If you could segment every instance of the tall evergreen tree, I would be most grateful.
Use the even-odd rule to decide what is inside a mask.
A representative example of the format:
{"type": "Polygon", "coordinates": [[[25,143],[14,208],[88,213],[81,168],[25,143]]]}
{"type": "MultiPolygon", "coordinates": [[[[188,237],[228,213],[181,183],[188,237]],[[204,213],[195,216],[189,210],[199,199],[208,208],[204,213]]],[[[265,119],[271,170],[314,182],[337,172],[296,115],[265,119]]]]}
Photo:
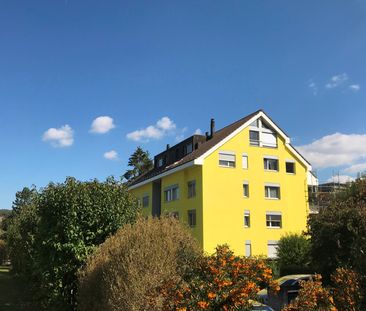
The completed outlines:
{"type": "Polygon", "coordinates": [[[149,153],[148,151],[144,151],[140,146],[138,146],[134,153],[130,156],[128,163],[128,166],[133,168],[126,171],[123,177],[128,180],[131,180],[152,169],[153,167],[153,163],[152,159],[150,159],[149,153]]]}

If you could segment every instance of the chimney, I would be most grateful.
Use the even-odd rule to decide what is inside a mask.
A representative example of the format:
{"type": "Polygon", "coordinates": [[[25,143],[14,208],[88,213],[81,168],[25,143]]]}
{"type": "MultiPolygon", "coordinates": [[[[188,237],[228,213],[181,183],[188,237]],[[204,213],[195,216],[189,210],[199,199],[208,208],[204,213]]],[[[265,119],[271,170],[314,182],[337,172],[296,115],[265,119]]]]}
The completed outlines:
{"type": "Polygon", "coordinates": [[[168,143],[166,146],[166,150],[169,150],[170,149],[170,145],[168,143]]]}
{"type": "Polygon", "coordinates": [[[215,121],[212,117],[211,119],[210,126],[210,137],[211,139],[214,135],[215,129],[215,121]]]}
{"type": "Polygon", "coordinates": [[[209,139],[209,133],[207,132],[205,132],[206,140],[207,142],[209,139]]]}

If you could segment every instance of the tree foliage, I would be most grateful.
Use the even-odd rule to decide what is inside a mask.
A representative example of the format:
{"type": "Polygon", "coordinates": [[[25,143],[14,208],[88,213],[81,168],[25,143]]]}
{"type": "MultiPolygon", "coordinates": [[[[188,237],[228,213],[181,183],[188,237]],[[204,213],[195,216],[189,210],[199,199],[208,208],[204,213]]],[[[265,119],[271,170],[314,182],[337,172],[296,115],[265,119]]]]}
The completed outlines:
{"type": "Polygon", "coordinates": [[[160,290],[164,285],[180,283],[184,277],[194,267],[201,256],[202,252],[189,231],[173,218],[153,218],[145,219],[141,218],[135,224],[126,226],[118,231],[115,235],[107,239],[89,259],[87,264],[80,274],[79,309],[83,311],[95,311],[104,310],[108,311],[127,310],[162,310],[166,299],[171,299],[163,294],[160,290]]]}
{"type": "Polygon", "coordinates": [[[311,242],[311,251],[314,264],[318,271],[328,280],[331,273],[335,271],[337,267],[350,267],[360,274],[363,284],[366,285],[366,200],[366,180],[358,180],[353,183],[344,191],[339,193],[332,199],[328,205],[320,210],[318,215],[309,218],[309,231],[311,242]]]}
{"type": "Polygon", "coordinates": [[[310,240],[303,235],[299,234],[288,234],[283,236],[282,236],[278,243],[277,251],[278,261],[279,267],[282,275],[286,274],[303,273],[307,272],[311,261],[310,252],[310,240]]]}
{"type": "Polygon", "coordinates": [[[126,171],[124,175],[122,176],[126,179],[129,180],[133,179],[146,172],[152,169],[153,167],[153,162],[150,158],[149,153],[148,151],[145,151],[139,146],[130,157],[128,162],[128,166],[133,168],[126,171]]]}
{"type": "Polygon", "coordinates": [[[111,177],[104,182],[93,181],[87,182],[81,182],[68,177],[64,183],[51,183],[38,192],[32,192],[30,198],[26,197],[27,191],[23,191],[21,196],[15,201],[16,208],[10,223],[11,233],[10,247],[12,252],[12,260],[20,260],[17,264],[19,271],[30,280],[48,309],[65,310],[71,310],[75,308],[76,304],[75,296],[77,292],[77,270],[84,265],[88,255],[109,236],[114,233],[122,226],[135,220],[138,211],[136,203],[125,187],[111,177]]]}
{"type": "Polygon", "coordinates": [[[186,281],[176,284],[167,284],[163,291],[171,299],[167,299],[166,310],[198,310],[202,309],[215,310],[252,310],[252,302],[257,298],[257,294],[260,288],[268,286],[275,292],[279,290],[278,284],[272,280],[272,269],[261,259],[235,256],[226,244],[216,247],[216,253],[210,256],[203,257],[194,270],[183,279],[186,281]]]}

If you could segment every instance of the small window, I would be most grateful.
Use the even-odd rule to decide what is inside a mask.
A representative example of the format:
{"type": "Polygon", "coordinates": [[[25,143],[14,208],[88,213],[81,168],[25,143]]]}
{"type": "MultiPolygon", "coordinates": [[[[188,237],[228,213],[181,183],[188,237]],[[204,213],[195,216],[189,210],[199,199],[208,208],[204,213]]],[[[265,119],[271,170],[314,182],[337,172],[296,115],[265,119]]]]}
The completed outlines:
{"type": "Polygon", "coordinates": [[[246,180],[244,183],[243,181],[243,196],[248,198],[249,196],[249,184],[246,180]]]}
{"type": "Polygon", "coordinates": [[[175,219],[179,220],[179,212],[175,212],[177,211],[169,213],[169,217],[175,218],[175,219]]]}
{"type": "Polygon", "coordinates": [[[295,162],[286,161],[286,173],[293,174],[295,174],[295,162]]]}
{"type": "Polygon", "coordinates": [[[190,144],[187,144],[186,149],[186,153],[188,154],[192,152],[193,151],[193,147],[192,143],[188,143],[190,144]]]}
{"type": "Polygon", "coordinates": [[[242,168],[244,169],[248,169],[248,158],[247,154],[243,154],[242,157],[242,168]]]}
{"type": "Polygon", "coordinates": [[[146,195],[144,197],[143,195],[142,202],[142,206],[144,207],[148,207],[149,205],[149,197],[150,196],[146,195]]]}
{"type": "Polygon", "coordinates": [[[267,245],[268,249],[268,258],[277,258],[277,253],[278,241],[273,241],[269,240],[267,245]]]}
{"type": "Polygon", "coordinates": [[[163,158],[159,158],[158,161],[158,167],[162,167],[163,165],[163,158]]]}
{"type": "Polygon", "coordinates": [[[277,212],[267,212],[266,215],[266,226],[269,228],[281,228],[282,226],[282,217],[281,213],[277,212]]]}
{"type": "Polygon", "coordinates": [[[174,186],[169,187],[164,190],[164,198],[166,202],[177,200],[179,199],[179,189],[178,185],[174,185],[174,186]]]}
{"type": "Polygon", "coordinates": [[[273,171],[277,171],[279,170],[278,159],[272,158],[264,158],[264,169],[267,170],[273,171]]]}
{"type": "Polygon", "coordinates": [[[275,148],[277,147],[277,135],[274,133],[270,133],[262,132],[262,145],[266,147],[270,147],[275,148]]]}
{"type": "Polygon", "coordinates": [[[219,165],[225,167],[235,167],[235,155],[234,153],[224,152],[219,152],[219,165]]]}
{"type": "Polygon", "coordinates": [[[196,196],[196,182],[194,181],[189,181],[188,184],[188,198],[192,198],[196,196]]]}
{"type": "Polygon", "coordinates": [[[195,227],[196,225],[196,210],[189,210],[188,213],[188,225],[191,227],[195,227]]]}
{"type": "Polygon", "coordinates": [[[249,240],[248,239],[245,243],[245,255],[246,257],[250,257],[252,253],[251,246],[251,241],[249,240]]]}
{"type": "Polygon", "coordinates": [[[255,146],[259,146],[260,144],[259,135],[259,131],[254,131],[250,130],[249,133],[250,141],[250,145],[255,146]]]}
{"type": "Polygon", "coordinates": [[[250,211],[245,211],[244,214],[244,226],[245,228],[249,228],[250,226],[250,211]]]}
{"type": "Polygon", "coordinates": [[[280,199],[280,187],[278,186],[265,186],[265,197],[268,199],[280,199]]]}

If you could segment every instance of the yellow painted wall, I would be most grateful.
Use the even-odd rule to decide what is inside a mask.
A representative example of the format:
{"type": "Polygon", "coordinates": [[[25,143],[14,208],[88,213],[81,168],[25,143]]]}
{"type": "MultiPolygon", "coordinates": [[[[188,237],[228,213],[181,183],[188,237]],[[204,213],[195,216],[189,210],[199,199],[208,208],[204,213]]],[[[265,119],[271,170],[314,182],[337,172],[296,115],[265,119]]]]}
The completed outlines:
{"type": "Polygon", "coordinates": [[[245,240],[251,240],[252,255],[267,255],[267,240],[279,240],[282,235],[287,232],[300,232],[305,229],[308,210],[307,199],[306,167],[300,163],[288,149],[282,139],[278,138],[278,148],[250,146],[249,141],[249,128],[246,128],[205,159],[203,166],[203,240],[204,250],[211,253],[217,245],[225,243],[229,244],[236,254],[245,255],[245,240]],[[266,228],[266,211],[275,211],[282,212],[282,229],[266,228]],[[219,151],[233,151],[236,155],[236,168],[219,167],[219,151]],[[280,183],[281,196],[279,200],[265,199],[264,183],[280,183]],[[264,170],[263,159],[266,156],[279,156],[279,172],[269,172],[264,170]],[[285,170],[285,161],[289,159],[296,160],[296,174],[287,174],[285,170]],[[244,210],[250,210],[251,228],[244,228],[244,210]],[[243,180],[249,181],[249,198],[243,198],[243,180]],[[248,153],[248,170],[242,168],[242,153],[248,153]]]}
{"type": "MultiPolygon", "coordinates": [[[[162,187],[161,196],[162,200],[161,205],[161,214],[163,215],[175,212],[179,212],[179,220],[186,225],[188,222],[188,210],[196,209],[196,226],[191,229],[194,236],[202,246],[203,245],[202,220],[202,166],[192,166],[162,178],[162,187]],[[174,201],[166,202],[164,200],[164,189],[168,187],[177,184],[179,185],[179,199],[174,201]],[[192,198],[188,198],[188,181],[196,180],[196,196],[192,198]]],[[[152,216],[152,182],[147,184],[131,190],[132,194],[137,198],[142,200],[142,196],[146,193],[149,193],[150,199],[148,208],[142,208],[144,216],[152,216]]]]}

